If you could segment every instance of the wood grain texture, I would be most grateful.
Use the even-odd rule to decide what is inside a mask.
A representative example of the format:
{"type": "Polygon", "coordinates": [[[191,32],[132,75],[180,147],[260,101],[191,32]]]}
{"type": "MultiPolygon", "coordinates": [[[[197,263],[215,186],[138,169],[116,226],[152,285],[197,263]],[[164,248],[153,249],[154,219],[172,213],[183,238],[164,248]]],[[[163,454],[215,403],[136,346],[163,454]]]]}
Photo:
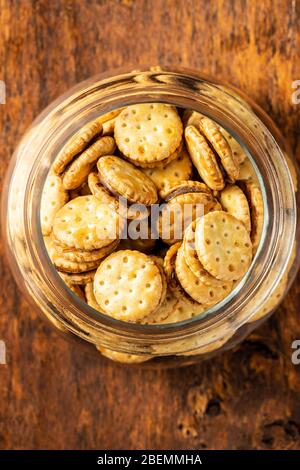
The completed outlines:
{"type": "MultiPolygon", "coordinates": [[[[5,247],[1,246],[0,338],[6,340],[8,365],[0,367],[0,448],[75,449],[181,449],[214,448],[227,449],[300,449],[300,367],[291,364],[291,342],[300,337],[299,302],[300,277],[277,313],[237,349],[213,360],[186,369],[153,371],[125,368],[88,356],[67,342],[43,322],[24,300],[12,278],[4,258],[5,247]]],[[[7,83],[7,104],[0,106],[0,170],[2,179],[16,143],[36,115],[51,101],[74,84],[96,73],[123,66],[158,63],[198,68],[239,87],[259,103],[277,123],[300,159],[300,107],[291,103],[292,82],[300,78],[300,0],[231,1],[227,0],[200,1],[183,0],[113,1],[80,0],[68,1],[0,0],[0,79],[7,83]]]]}

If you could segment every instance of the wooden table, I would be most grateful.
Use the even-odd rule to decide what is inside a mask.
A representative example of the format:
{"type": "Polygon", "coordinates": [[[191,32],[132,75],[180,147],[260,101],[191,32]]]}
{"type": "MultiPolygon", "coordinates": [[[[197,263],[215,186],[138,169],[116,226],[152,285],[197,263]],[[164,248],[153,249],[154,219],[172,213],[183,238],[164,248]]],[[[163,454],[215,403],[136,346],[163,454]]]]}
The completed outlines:
{"type": "MultiPolygon", "coordinates": [[[[211,361],[181,370],[131,370],[86,355],[64,340],[41,320],[24,299],[14,282],[4,258],[5,249],[2,245],[0,313],[0,338],[5,340],[7,347],[7,366],[0,366],[0,448],[69,449],[166,449],[230,448],[237,449],[300,449],[300,367],[291,363],[291,342],[300,337],[299,304],[299,277],[277,314],[237,349],[211,361]]],[[[126,1],[100,1],[92,0],[60,1],[0,0],[0,79],[7,83],[7,105],[0,105],[0,148],[2,177],[18,140],[36,115],[49,103],[72,85],[94,74],[117,67],[159,63],[193,67],[216,76],[239,87],[250,95],[274,118],[296,153],[300,156],[300,140],[299,136],[300,106],[291,104],[292,82],[300,77],[300,0],[174,1],[170,0],[126,1]]]]}

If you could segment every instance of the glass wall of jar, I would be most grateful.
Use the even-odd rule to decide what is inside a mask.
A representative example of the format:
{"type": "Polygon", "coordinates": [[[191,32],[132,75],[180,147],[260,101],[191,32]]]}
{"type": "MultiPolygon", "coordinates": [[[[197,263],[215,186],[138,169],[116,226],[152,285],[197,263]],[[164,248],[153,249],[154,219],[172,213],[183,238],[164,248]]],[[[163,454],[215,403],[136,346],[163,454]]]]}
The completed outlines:
{"type": "Polygon", "coordinates": [[[297,222],[297,210],[299,206],[298,183],[299,179],[297,166],[274,123],[260,108],[239,92],[211,78],[192,71],[154,67],[140,71],[122,72],[112,76],[96,76],[80,84],[51,104],[34,122],[17,147],[7,174],[2,206],[3,228],[9,260],[15,277],[22,290],[46,318],[66,335],[74,338],[94,352],[120,362],[177,365],[187,364],[229,348],[241,340],[265,318],[275,310],[292,282],[299,265],[299,251],[296,243],[299,226],[297,222]],[[120,107],[144,102],[160,102],[172,104],[180,108],[192,109],[206,115],[224,128],[240,143],[253,165],[263,195],[264,211],[264,225],[260,244],[249,271],[227,298],[207,311],[206,315],[177,323],[160,325],[138,325],[115,320],[91,308],[69,290],[55,270],[46,252],[41,232],[39,215],[42,189],[51,164],[64,142],[86,123],[100,115],[120,107]]]}

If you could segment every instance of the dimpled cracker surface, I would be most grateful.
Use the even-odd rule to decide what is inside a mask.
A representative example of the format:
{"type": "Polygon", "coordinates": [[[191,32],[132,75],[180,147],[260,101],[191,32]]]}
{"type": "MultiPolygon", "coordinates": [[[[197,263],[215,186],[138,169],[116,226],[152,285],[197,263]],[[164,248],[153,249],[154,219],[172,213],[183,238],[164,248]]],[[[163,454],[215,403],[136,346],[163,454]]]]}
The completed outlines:
{"type": "Polygon", "coordinates": [[[81,196],[67,203],[56,215],[53,226],[53,233],[55,238],[64,245],[76,249],[89,250],[98,249],[108,245],[118,238],[119,232],[119,216],[110,206],[103,204],[94,196],[81,196]]]}
{"type": "Polygon", "coordinates": [[[111,154],[115,151],[115,140],[111,137],[107,136],[105,137],[101,137],[94,142],[82,153],[72,162],[66,170],[63,175],[63,183],[65,188],[69,190],[75,189],[82,185],[87,179],[89,174],[92,169],[94,165],[101,156],[111,154]]]}
{"type": "Polygon", "coordinates": [[[137,161],[132,161],[123,154],[122,155],[123,157],[129,161],[131,161],[134,165],[139,167],[142,169],[165,168],[168,165],[179,156],[183,149],[183,143],[182,140],[180,144],[175,151],[166,158],[162,160],[158,161],[147,162],[137,161]]]}
{"type": "Polygon", "coordinates": [[[224,187],[224,179],[215,156],[206,139],[195,126],[188,126],[185,130],[185,137],[188,150],[192,160],[204,182],[213,190],[222,190],[224,187]]]}
{"type": "Polygon", "coordinates": [[[203,314],[207,309],[206,305],[198,303],[185,295],[179,298],[171,313],[170,313],[168,317],[161,321],[161,324],[166,324],[175,323],[187,320],[203,314]]]}
{"type": "Polygon", "coordinates": [[[107,315],[119,320],[129,321],[137,321],[152,313],[158,306],[162,298],[163,284],[160,270],[154,261],[148,256],[137,251],[124,250],[114,253],[109,256],[102,262],[97,270],[94,281],[94,291],[95,297],[101,309],[105,311],[107,315]]]}
{"type": "Polygon", "coordinates": [[[164,300],[160,306],[155,312],[144,318],[141,322],[143,324],[160,324],[164,322],[173,312],[176,307],[176,305],[178,302],[178,298],[168,289],[164,300]]]}
{"type": "Polygon", "coordinates": [[[212,276],[225,281],[232,281],[240,279],[247,272],[252,260],[252,245],[249,234],[243,223],[227,212],[221,211],[216,211],[207,214],[198,221],[195,234],[196,248],[200,260],[203,266],[212,276]]]}
{"type": "Polygon", "coordinates": [[[97,120],[95,120],[90,122],[85,125],[74,135],[68,140],[57,156],[52,166],[53,171],[57,174],[61,174],[65,169],[68,164],[73,160],[73,158],[85,149],[90,141],[96,136],[102,134],[102,124],[97,120]]]}
{"type": "Polygon", "coordinates": [[[230,146],[232,153],[232,154],[236,161],[240,164],[244,162],[247,157],[246,153],[236,139],[228,132],[224,129],[225,128],[219,127],[220,131],[223,135],[227,141],[230,146]]]}
{"type": "Polygon", "coordinates": [[[184,236],[183,245],[183,249],[186,263],[194,274],[201,280],[201,282],[208,286],[217,286],[221,287],[224,282],[215,278],[208,273],[203,267],[198,257],[195,245],[195,232],[197,223],[199,219],[197,219],[190,224],[186,230],[184,236]]]}
{"type": "Polygon", "coordinates": [[[117,117],[115,125],[115,137],[118,147],[125,156],[135,162],[151,162],[164,160],[170,156],[178,147],[182,139],[182,134],[183,128],[182,123],[175,107],[171,105],[156,103],[154,104],[141,104],[130,106],[121,112],[121,114],[117,117]]]}
{"type": "Polygon", "coordinates": [[[244,224],[249,233],[251,229],[251,222],[249,205],[246,197],[242,190],[238,186],[234,185],[231,186],[229,185],[221,192],[220,197],[220,201],[222,206],[226,211],[234,216],[244,224]]]}
{"type": "Polygon", "coordinates": [[[190,269],[185,260],[183,249],[183,246],[181,246],[177,254],[175,266],[176,272],[177,277],[181,285],[188,295],[197,302],[203,304],[207,306],[211,306],[219,302],[223,299],[230,293],[233,284],[225,283],[220,287],[208,286],[201,282],[201,281],[190,269]]]}
{"type": "Polygon", "coordinates": [[[49,235],[51,232],[54,218],[58,210],[67,202],[69,197],[67,192],[63,186],[61,177],[51,172],[47,176],[44,186],[42,194],[40,211],[41,227],[43,235],[49,235]]]}
{"type": "Polygon", "coordinates": [[[219,129],[216,123],[211,120],[207,118],[203,118],[200,122],[199,127],[202,132],[210,143],[219,157],[224,168],[231,183],[233,182],[238,178],[239,174],[239,165],[235,157],[232,153],[231,148],[224,136],[219,129]]]}
{"type": "Polygon", "coordinates": [[[257,183],[259,185],[257,175],[253,166],[249,158],[247,156],[244,161],[240,164],[239,178],[237,179],[240,181],[252,181],[257,183]]]}
{"type": "Polygon", "coordinates": [[[188,154],[186,150],[182,150],[182,151],[178,157],[170,163],[164,167],[160,168],[144,169],[144,173],[154,182],[158,190],[161,197],[164,197],[164,192],[165,188],[169,186],[177,183],[184,180],[188,180],[192,174],[192,163],[188,154]]]}
{"type": "Polygon", "coordinates": [[[97,165],[101,182],[113,192],[113,193],[123,197],[133,203],[138,203],[148,205],[156,203],[158,199],[157,191],[155,185],[152,180],[141,171],[134,167],[131,163],[127,162],[116,156],[106,156],[99,159],[97,165]]]}
{"type": "Polygon", "coordinates": [[[163,208],[158,219],[158,230],[160,238],[164,240],[166,243],[171,244],[183,239],[184,230],[187,228],[191,221],[208,212],[213,207],[214,203],[212,195],[205,193],[184,193],[186,194],[181,194],[171,199],[163,208]]]}
{"type": "Polygon", "coordinates": [[[149,213],[148,209],[145,205],[141,204],[129,204],[123,197],[121,201],[115,196],[100,182],[98,172],[91,172],[88,177],[88,184],[92,194],[98,199],[104,203],[111,205],[118,214],[124,218],[134,220],[138,218],[141,220],[148,217],[149,213]]]}

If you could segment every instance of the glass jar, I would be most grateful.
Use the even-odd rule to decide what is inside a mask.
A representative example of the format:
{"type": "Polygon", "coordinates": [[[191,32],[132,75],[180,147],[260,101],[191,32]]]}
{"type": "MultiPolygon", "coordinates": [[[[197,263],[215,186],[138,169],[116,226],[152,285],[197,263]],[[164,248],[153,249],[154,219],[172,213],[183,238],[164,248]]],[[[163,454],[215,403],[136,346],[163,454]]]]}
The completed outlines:
{"type": "Polygon", "coordinates": [[[2,207],[4,219],[3,227],[10,264],[18,284],[44,316],[68,337],[72,337],[100,356],[99,351],[117,361],[150,365],[163,364],[168,366],[189,364],[231,347],[240,341],[277,307],[292,282],[299,265],[299,252],[295,243],[300,229],[297,224],[298,170],[282,137],[269,117],[256,105],[236,90],[223,85],[216,80],[193,71],[155,67],[143,70],[119,73],[113,76],[103,75],[94,77],[80,84],[59,98],[41,113],[24,136],[14,154],[7,175],[2,207]],[[167,325],[140,325],[117,321],[91,308],[69,290],[55,270],[45,250],[39,221],[41,193],[47,173],[56,155],[66,140],[87,122],[116,108],[143,102],[163,102],[198,111],[206,115],[221,125],[237,139],[254,165],[262,191],[264,204],[264,226],[259,248],[247,274],[227,298],[209,310],[205,316],[167,325]]]}

